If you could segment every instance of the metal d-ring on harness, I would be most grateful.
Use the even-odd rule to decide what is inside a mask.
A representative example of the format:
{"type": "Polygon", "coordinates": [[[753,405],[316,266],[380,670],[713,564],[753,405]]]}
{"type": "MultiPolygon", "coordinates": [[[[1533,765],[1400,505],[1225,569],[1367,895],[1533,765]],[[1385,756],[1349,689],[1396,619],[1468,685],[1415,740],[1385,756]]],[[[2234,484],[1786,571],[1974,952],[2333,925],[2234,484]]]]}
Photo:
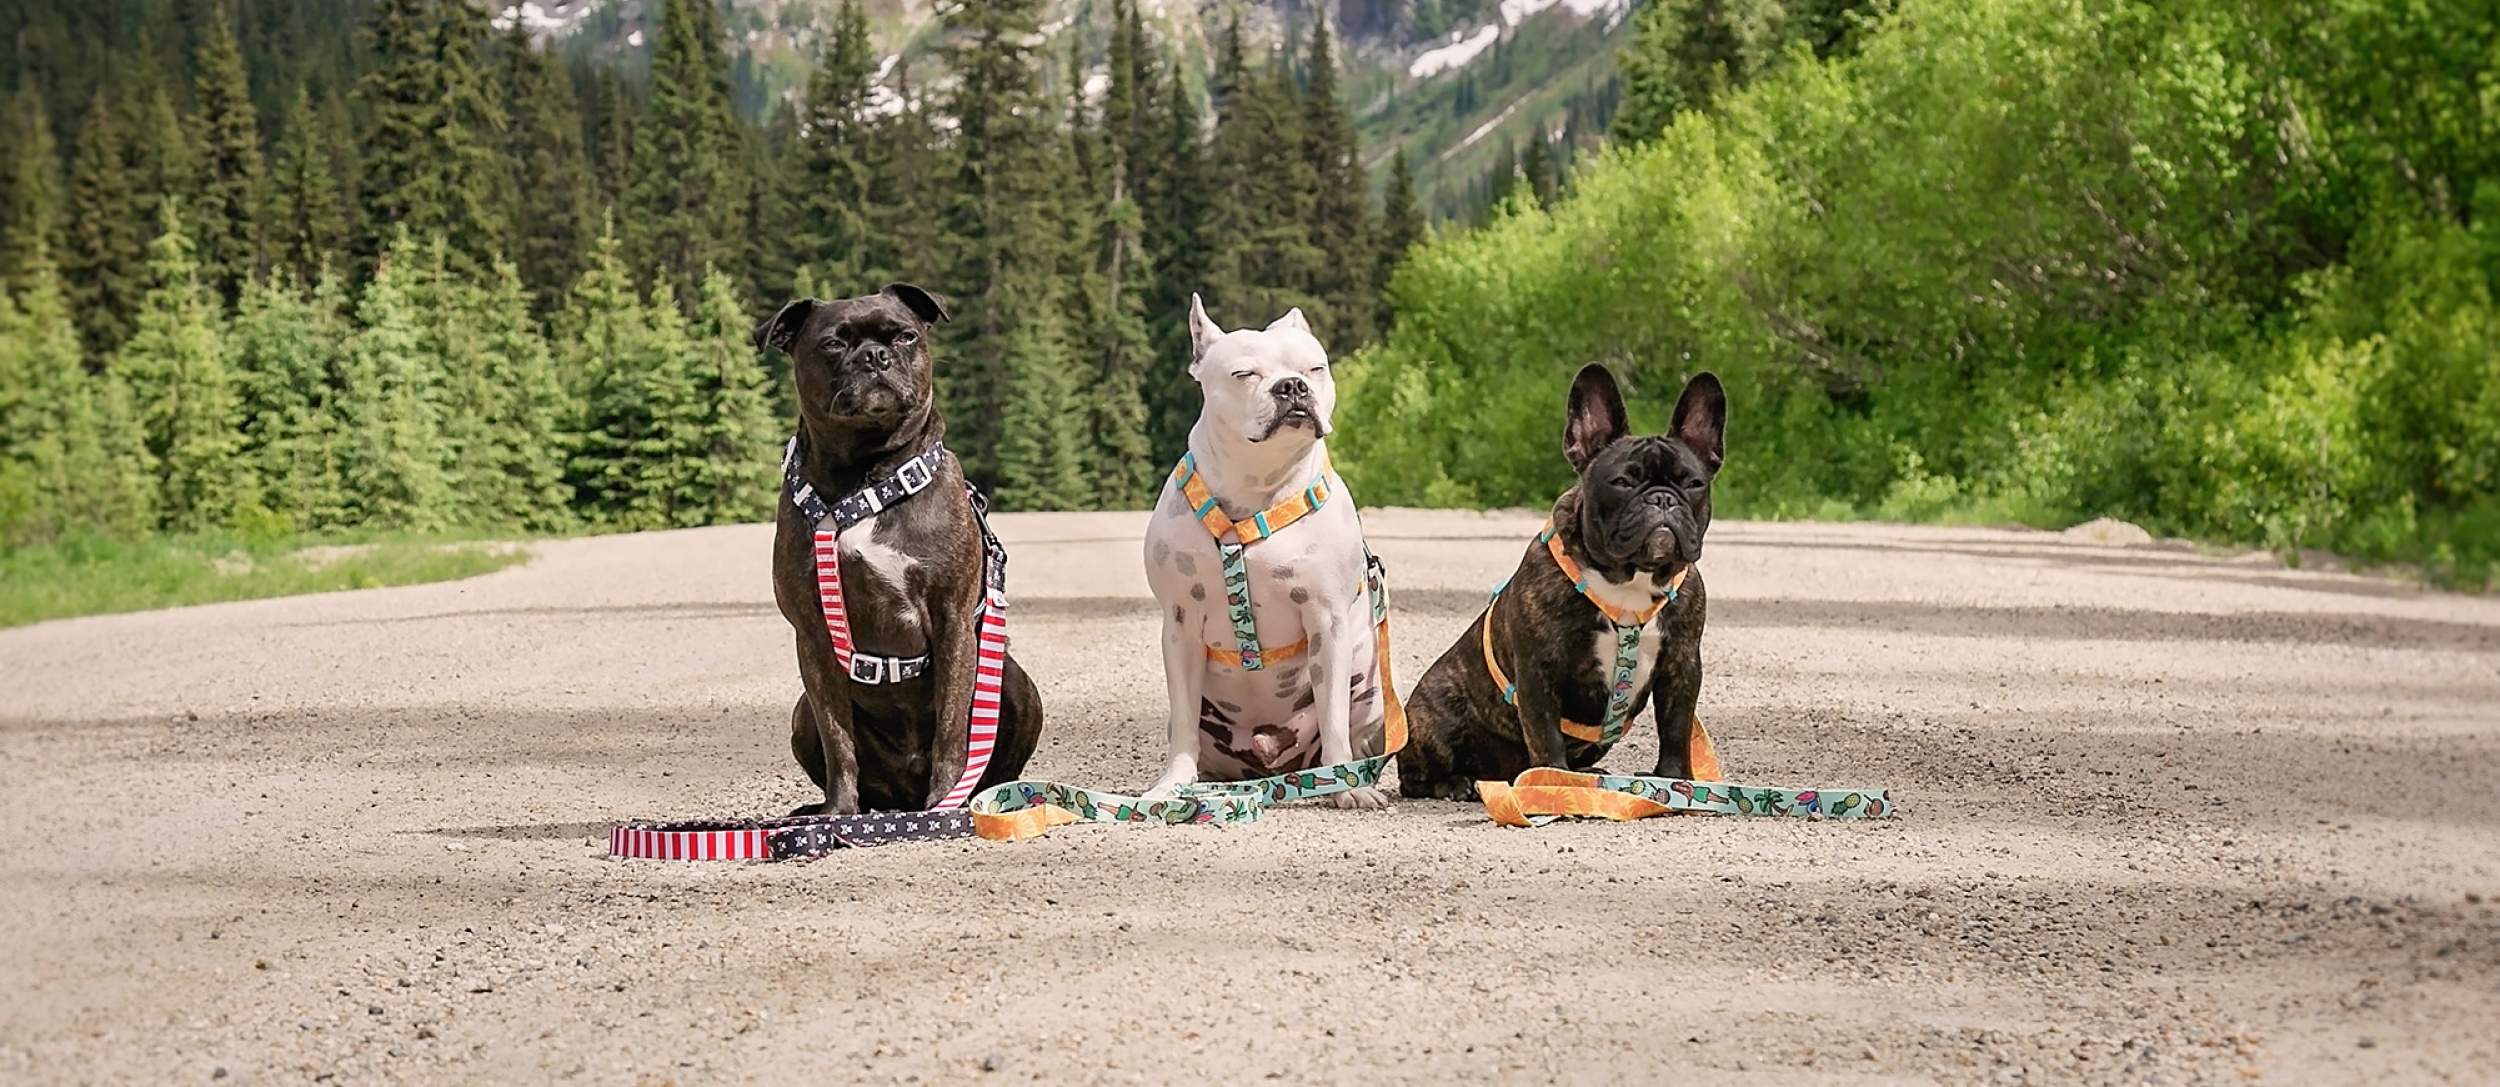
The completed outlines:
{"type": "MultiPolygon", "coordinates": [[[[984,549],[984,593],[977,634],[975,685],[968,723],[969,738],[965,770],[945,798],[929,811],[615,826],[611,831],[610,852],[619,857],[692,860],[779,859],[819,856],[835,849],[879,845],[894,841],[968,838],[975,833],[974,816],[963,808],[984,774],[995,750],[1002,706],[1006,635],[1005,551],[986,522],[986,502],[976,488],[966,487],[984,549]]],[[[820,598],[838,663],[853,681],[869,685],[903,682],[927,673],[932,656],[894,657],[859,652],[852,644],[840,578],[840,532],[930,487],[946,454],[940,444],[901,464],[896,473],[829,505],[797,474],[795,437],[785,452],[784,479],[795,508],[813,524],[813,553],[820,598]]]]}

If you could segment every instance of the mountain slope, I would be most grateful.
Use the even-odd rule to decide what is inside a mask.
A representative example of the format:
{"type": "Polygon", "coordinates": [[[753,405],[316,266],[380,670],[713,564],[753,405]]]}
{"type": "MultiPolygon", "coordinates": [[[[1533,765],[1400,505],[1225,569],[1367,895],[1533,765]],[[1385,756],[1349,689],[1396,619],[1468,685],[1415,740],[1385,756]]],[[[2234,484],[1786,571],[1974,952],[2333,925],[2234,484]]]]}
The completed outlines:
{"type": "MultiPolygon", "coordinates": [[[[1405,148],[1424,204],[1442,218],[1459,213],[1480,196],[1486,172],[1537,133],[1592,139],[1610,113],[1615,95],[1614,53],[1630,39],[1629,0],[1340,0],[1330,23],[1341,41],[1342,84],[1356,114],[1373,178],[1383,177],[1393,151],[1405,148]]],[[[755,116],[803,85],[839,0],[725,0],[740,108],[755,116]]],[[[1238,3],[1142,0],[1153,32],[1199,80],[1199,94],[1224,25],[1238,15],[1255,55],[1304,36],[1317,9],[1285,0],[1238,3]]],[[[508,7],[501,18],[521,20],[580,56],[637,69],[646,61],[657,0],[570,0],[508,7]]],[[[883,79],[907,70],[917,88],[937,74],[930,54],[937,11],[929,0],[868,0],[876,47],[888,57],[883,79]]],[[[1060,0],[1044,29],[1062,56],[1071,36],[1081,41],[1090,66],[1102,63],[1110,5],[1094,0],[1060,0]]]]}

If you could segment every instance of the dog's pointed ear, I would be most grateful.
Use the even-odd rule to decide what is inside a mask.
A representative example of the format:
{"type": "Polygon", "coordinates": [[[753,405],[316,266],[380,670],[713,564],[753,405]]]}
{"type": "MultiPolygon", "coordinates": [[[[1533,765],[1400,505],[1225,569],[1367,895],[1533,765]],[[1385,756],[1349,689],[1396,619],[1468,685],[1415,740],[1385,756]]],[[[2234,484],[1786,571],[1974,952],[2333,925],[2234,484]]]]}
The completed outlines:
{"type": "Polygon", "coordinates": [[[1307,334],[1311,334],[1311,329],[1304,314],[1297,306],[1289,309],[1286,313],[1267,326],[1267,331],[1299,330],[1307,334]]]}
{"type": "Polygon", "coordinates": [[[943,302],[939,297],[913,284],[897,282],[886,285],[881,292],[902,301],[925,325],[950,321],[950,315],[943,302]]]}
{"type": "Polygon", "coordinates": [[[752,336],[756,349],[779,349],[786,353],[821,301],[813,298],[803,298],[789,301],[772,316],[757,326],[752,336]]]}
{"type": "Polygon", "coordinates": [[[1727,403],[1723,386],[1713,373],[1704,370],[1690,380],[1681,395],[1674,413],[1670,432],[1701,458],[1713,474],[1722,466],[1724,455],[1724,427],[1727,414],[1727,403]]]}
{"type": "Polygon", "coordinates": [[[1207,316],[1200,296],[1194,292],[1191,297],[1188,323],[1192,341],[1192,363],[1193,371],[1198,361],[1202,359],[1209,347],[1226,333],[1207,316]]]}
{"type": "Polygon", "coordinates": [[[1628,432],[1626,410],[1617,384],[1610,370],[1602,364],[1592,363],[1583,367],[1576,376],[1569,393],[1563,448],[1566,458],[1576,473],[1582,471],[1599,452],[1628,432]]]}

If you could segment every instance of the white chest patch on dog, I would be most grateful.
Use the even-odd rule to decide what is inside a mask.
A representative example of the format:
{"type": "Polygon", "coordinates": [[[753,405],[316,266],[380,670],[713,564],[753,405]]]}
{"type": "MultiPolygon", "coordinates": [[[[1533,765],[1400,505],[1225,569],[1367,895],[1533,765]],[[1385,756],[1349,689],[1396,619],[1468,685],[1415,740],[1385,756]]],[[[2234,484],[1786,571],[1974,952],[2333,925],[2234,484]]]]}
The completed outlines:
{"type": "Polygon", "coordinates": [[[1647,575],[1640,575],[1627,582],[1614,582],[1591,570],[1587,575],[1586,593],[1589,597],[1621,612],[1640,614],[1648,611],[1664,594],[1663,589],[1647,575]]]}
{"type": "MultiPolygon", "coordinates": [[[[906,576],[916,564],[916,560],[894,548],[876,541],[878,517],[873,515],[858,522],[840,535],[839,541],[844,555],[847,575],[863,566],[885,584],[898,592],[907,592],[906,576]]],[[[916,625],[918,616],[908,608],[898,616],[906,625],[916,625]]]]}

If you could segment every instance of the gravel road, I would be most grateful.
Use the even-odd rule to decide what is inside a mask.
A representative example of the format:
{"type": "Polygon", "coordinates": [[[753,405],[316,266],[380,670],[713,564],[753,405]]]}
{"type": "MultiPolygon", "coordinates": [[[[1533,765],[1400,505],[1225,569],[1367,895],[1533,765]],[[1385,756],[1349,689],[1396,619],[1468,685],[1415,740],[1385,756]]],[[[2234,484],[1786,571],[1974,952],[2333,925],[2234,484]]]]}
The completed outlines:
{"type": "MultiPolygon", "coordinates": [[[[1890,787],[1901,817],[1867,824],[1695,817],[1505,830],[1470,805],[1405,801],[1380,814],[1298,807],[1238,829],[1074,827],[1028,844],[911,843],[801,864],[618,862],[601,856],[611,820],[778,813],[813,795],[786,749],[786,711],[798,689],[787,630],[770,602],[764,525],[548,542],[527,565],[464,582],[55,622],[0,634],[0,1083],[324,1083],[1661,1082],[1686,1074],[1775,1073],[1767,1082],[2496,1082],[2500,1050],[2500,602],[2196,551],[2022,531],[1720,522],[1704,562],[1713,604],[1702,712],[1736,781],[1890,787]]],[[[1157,769],[1162,689],[1137,545],[1143,514],[1008,515],[1015,650],[1043,687],[1049,721],[1033,775],[1134,789],[1157,769]]],[[[1392,573],[1398,679],[1409,684],[1465,624],[1535,531],[1536,515],[1371,510],[1366,522],[1392,573]]],[[[1642,721],[1618,768],[1646,768],[1654,735],[1642,721]]]]}

